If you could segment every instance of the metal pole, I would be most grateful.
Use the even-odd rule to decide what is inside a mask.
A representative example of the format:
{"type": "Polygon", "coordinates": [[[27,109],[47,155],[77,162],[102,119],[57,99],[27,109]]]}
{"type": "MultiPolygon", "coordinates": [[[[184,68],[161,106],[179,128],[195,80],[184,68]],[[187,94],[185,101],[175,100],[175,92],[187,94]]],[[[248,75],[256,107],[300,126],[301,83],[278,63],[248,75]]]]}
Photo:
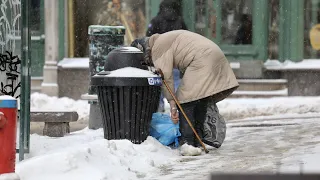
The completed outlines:
{"type": "Polygon", "coordinates": [[[29,151],[30,129],[30,83],[31,79],[30,74],[30,67],[31,65],[29,48],[31,47],[31,41],[30,28],[29,30],[30,24],[30,6],[31,0],[23,0],[21,8],[22,23],[21,34],[21,53],[22,51],[21,58],[22,62],[21,63],[21,91],[20,120],[20,124],[19,147],[19,159],[20,161],[24,159],[25,150],[29,151]]]}
{"type": "Polygon", "coordinates": [[[74,28],[74,1],[72,0],[68,0],[68,28],[69,26],[68,33],[69,43],[68,47],[69,57],[72,58],[74,57],[74,42],[75,44],[74,35],[75,35],[74,28]]]}

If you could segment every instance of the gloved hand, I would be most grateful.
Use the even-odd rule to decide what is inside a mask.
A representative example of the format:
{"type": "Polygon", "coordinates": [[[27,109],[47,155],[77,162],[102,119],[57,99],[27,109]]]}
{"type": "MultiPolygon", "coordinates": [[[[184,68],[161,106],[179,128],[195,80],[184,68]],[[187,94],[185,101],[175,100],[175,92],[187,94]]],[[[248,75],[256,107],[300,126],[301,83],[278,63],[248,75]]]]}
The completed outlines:
{"type": "Polygon", "coordinates": [[[179,115],[178,110],[176,106],[176,104],[174,100],[172,100],[169,102],[170,106],[170,111],[171,119],[175,125],[176,124],[177,124],[179,120],[179,115]]]}
{"type": "Polygon", "coordinates": [[[162,79],[164,79],[164,75],[161,69],[155,69],[154,73],[161,76],[162,79]]]}

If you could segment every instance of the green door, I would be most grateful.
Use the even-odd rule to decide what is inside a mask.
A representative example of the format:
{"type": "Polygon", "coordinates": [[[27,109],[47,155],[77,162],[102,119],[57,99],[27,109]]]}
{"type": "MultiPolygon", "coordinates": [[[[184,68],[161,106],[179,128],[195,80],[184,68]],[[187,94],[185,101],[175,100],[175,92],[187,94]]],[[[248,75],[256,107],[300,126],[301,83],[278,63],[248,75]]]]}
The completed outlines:
{"type": "Polygon", "coordinates": [[[225,53],[228,59],[232,61],[237,60],[266,60],[268,56],[268,0],[183,0],[183,5],[184,19],[188,26],[189,30],[196,32],[209,38],[218,44],[225,53]]]}

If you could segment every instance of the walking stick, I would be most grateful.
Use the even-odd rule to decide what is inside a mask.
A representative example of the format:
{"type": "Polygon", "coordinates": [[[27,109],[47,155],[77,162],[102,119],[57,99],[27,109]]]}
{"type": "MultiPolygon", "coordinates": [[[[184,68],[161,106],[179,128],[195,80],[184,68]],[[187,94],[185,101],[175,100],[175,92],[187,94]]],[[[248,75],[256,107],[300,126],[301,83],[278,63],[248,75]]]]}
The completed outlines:
{"type": "Polygon", "coordinates": [[[180,104],[176,98],[174,94],[168,85],[164,78],[164,75],[161,69],[158,69],[157,72],[159,73],[164,84],[173,98],[176,104],[177,104],[183,115],[187,121],[189,125],[193,131],[200,143],[204,149],[205,153],[209,153],[209,152],[206,148],[204,144],[196,131],[193,126],[189,119],[185,113],[183,109],[180,104]]]}

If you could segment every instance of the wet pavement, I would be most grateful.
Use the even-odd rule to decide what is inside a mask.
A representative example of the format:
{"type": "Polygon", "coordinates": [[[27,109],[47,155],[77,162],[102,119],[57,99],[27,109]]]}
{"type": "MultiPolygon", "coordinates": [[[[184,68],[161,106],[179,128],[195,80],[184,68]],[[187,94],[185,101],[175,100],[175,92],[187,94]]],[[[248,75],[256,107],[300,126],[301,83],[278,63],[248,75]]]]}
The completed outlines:
{"type": "Polygon", "coordinates": [[[267,172],[271,173],[282,172],[294,172],[299,173],[301,167],[305,167],[304,171],[320,171],[320,166],[315,165],[315,161],[320,162],[320,119],[283,119],[279,120],[273,120],[265,121],[261,120],[255,121],[238,121],[234,123],[228,123],[228,128],[227,137],[222,147],[218,149],[210,149],[209,154],[205,154],[201,156],[193,157],[181,157],[177,162],[173,162],[173,165],[169,165],[161,167],[161,175],[153,179],[193,179],[208,179],[210,173],[247,172],[251,173],[267,172]],[[314,162],[310,162],[311,158],[314,162]]]}

